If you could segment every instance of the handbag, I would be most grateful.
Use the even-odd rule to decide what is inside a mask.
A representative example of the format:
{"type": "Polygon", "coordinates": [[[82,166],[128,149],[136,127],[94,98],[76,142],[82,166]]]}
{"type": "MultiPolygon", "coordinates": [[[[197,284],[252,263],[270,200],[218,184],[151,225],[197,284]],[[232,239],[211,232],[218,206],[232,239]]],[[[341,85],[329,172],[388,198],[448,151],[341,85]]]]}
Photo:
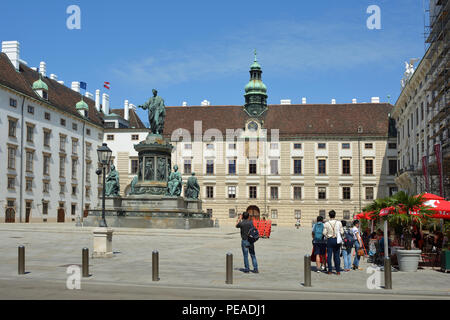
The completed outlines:
{"type": "Polygon", "coordinates": [[[360,256],[364,256],[364,249],[361,248],[357,250],[357,255],[360,256]]]}
{"type": "MultiPolygon", "coordinates": [[[[337,236],[336,234],[337,244],[342,244],[343,240],[342,242],[342,237],[340,233],[340,228],[338,224],[337,236]]],[[[337,222],[336,222],[334,227],[335,227],[337,222]]]]}

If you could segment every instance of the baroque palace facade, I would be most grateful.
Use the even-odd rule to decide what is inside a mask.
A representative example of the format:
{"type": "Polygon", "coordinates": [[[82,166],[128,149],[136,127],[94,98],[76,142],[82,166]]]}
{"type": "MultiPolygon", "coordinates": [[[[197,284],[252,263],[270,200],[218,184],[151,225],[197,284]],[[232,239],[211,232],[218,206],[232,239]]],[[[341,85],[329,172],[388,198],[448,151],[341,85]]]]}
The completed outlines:
{"type": "MultiPolygon", "coordinates": [[[[309,225],[319,215],[324,215],[333,208],[339,219],[349,219],[373,199],[394,193],[397,189],[394,180],[397,169],[397,142],[395,125],[389,115],[393,106],[374,100],[370,103],[328,104],[292,104],[286,101],[279,105],[267,105],[267,89],[262,80],[262,70],[256,58],[250,69],[250,80],[245,89],[245,105],[212,106],[207,103],[201,106],[167,106],[164,134],[173,143],[172,165],[178,165],[185,182],[194,171],[200,184],[204,210],[210,212],[221,223],[234,223],[238,214],[247,209],[255,217],[265,217],[280,225],[294,225],[299,218],[302,225],[309,225]]],[[[145,139],[148,131],[135,112],[135,106],[125,101],[124,109],[109,109],[109,96],[104,93],[100,104],[100,91],[96,91],[95,98],[87,92],[82,99],[79,82],[73,82],[71,88],[67,87],[54,75],[46,76],[46,66],[42,62],[38,72],[19,59],[19,44],[15,42],[3,42],[0,58],[0,119],[1,124],[0,161],[9,165],[0,167],[0,175],[6,180],[0,187],[0,219],[9,222],[73,221],[87,209],[99,206],[101,176],[94,174],[98,167],[96,149],[105,141],[113,152],[113,162],[120,175],[121,194],[125,196],[139,165],[134,145],[145,139]]]]}

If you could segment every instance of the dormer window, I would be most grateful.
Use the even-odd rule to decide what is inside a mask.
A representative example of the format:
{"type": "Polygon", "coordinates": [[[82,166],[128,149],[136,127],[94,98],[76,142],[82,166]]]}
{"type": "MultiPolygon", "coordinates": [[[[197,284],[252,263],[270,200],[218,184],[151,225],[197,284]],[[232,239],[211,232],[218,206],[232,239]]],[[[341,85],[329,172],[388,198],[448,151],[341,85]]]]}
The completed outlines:
{"type": "Polygon", "coordinates": [[[48,87],[46,83],[42,80],[42,76],[40,74],[38,80],[34,82],[32,87],[33,91],[43,99],[48,100],[48,87]]]}

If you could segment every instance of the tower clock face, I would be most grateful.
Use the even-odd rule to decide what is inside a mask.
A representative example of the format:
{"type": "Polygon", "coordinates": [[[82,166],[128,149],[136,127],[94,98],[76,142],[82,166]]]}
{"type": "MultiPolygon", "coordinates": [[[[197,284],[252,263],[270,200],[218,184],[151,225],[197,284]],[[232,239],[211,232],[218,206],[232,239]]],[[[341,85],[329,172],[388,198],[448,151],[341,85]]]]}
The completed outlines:
{"type": "Polygon", "coordinates": [[[248,130],[253,132],[258,130],[258,125],[255,121],[251,121],[248,125],[248,127],[247,125],[248,130]]]}

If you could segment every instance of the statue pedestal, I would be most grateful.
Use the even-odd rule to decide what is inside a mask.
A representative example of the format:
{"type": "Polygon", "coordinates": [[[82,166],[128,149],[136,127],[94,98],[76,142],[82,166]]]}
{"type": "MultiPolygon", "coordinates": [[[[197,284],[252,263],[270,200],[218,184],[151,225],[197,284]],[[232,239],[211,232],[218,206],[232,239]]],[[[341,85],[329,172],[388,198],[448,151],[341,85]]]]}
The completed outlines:
{"type": "Polygon", "coordinates": [[[108,258],[113,256],[112,245],[112,241],[113,229],[109,228],[103,228],[97,228],[93,230],[94,238],[94,243],[93,258],[108,258]]]}

